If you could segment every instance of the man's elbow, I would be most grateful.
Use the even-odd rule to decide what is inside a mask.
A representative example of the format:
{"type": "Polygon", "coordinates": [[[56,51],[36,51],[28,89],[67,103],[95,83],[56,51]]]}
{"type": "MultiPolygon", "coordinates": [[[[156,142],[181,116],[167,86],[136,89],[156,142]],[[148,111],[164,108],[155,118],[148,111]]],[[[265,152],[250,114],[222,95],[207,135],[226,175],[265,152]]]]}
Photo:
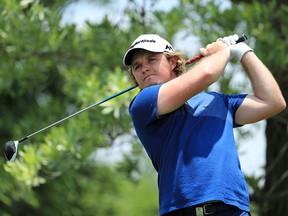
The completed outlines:
{"type": "Polygon", "coordinates": [[[286,102],[284,98],[281,99],[274,102],[273,110],[275,111],[276,115],[277,114],[283,111],[287,106],[286,102]]]}

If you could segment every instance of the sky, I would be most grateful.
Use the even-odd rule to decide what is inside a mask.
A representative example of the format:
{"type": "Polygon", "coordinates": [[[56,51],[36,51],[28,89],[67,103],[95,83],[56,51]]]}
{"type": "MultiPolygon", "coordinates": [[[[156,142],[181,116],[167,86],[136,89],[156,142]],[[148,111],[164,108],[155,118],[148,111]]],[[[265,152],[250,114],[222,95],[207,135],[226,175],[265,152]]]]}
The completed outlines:
{"type": "MultiPolygon", "coordinates": [[[[242,140],[238,143],[239,145],[238,151],[242,169],[245,174],[258,176],[263,174],[264,172],[263,168],[265,164],[265,152],[266,148],[265,131],[265,120],[260,122],[252,125],[247,125],[243,127],[248,128],[252,132],[253,136],[248,139],[242,140]]],[[[128,0],[114,0],[109,7],[108,11],[107,7],[101,7],[98,5],[84,1],[80,1],[76,3],[71,4],[64,10],[63,19],[63,23],[75,23],[81,30],[85,25],[85,20],[89,20],[91,22],[98,22],[107,14],[112,19],[116,22],[120,22],[122,18],[121,16],[121,12],[126,5],[128,0]]],[[[130,148],[126,145],[117,144],[115,148],[107,150],[108,151],[101,154],[105,154],[105,158],[109,160],[120,152],[125,152],[130,148]]],[[[172,7],[177,4],[177,0],[159,0],[155,6],[157,8],[164,8],[168,10],[172,7]]],[[[184,45],[188,43],[181,41],[182,44],[176,44],[174,47],[184,52],[188,50],[184,50],[187,46],[184,45]]],[[[224,8],[230,5],[223,4],[223,8],[224,8]]],[[[195,41],[195,38],[186,39],[195,41]]],[[[236,141],[237,139],[237,131],[236,133],[236,141]]],[[[144,2],[139,0],[138,0],[138,2],[144,2]]],[[[190,50],[192,48],[189,46],[190,50]]]]}

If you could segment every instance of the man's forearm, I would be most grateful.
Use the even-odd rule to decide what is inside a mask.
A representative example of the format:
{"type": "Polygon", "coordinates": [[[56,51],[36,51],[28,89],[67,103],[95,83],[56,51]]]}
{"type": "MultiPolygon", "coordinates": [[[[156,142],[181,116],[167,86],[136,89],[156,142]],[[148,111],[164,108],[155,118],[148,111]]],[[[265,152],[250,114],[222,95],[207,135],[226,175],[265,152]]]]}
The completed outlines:
{"type": "Polygon", "coordinates": [[[254,96],[258,98],[263,101],[263,102],[268,104],[273,108],[277,110],[279,107],[283,107],[283,104],[285,104],[285,101],[282,94],[278,84],[270,71],[255,54],[254,52],[247,52],[243,57],[241,61],[241,63],[251,82],[254,94],[254,96]]]}

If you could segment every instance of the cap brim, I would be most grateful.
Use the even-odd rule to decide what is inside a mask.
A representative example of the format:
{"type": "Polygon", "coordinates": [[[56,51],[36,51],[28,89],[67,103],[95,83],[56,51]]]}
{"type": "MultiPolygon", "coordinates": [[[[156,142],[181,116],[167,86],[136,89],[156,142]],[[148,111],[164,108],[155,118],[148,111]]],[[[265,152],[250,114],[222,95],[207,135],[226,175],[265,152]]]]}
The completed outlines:
{"type": "Polygon", "coordinates": [[[140,48],[133,48],[135,49],[131,49],[127,51],[124,57],[124,62],[123,62],[125,66],[131,66],[132,62],[132,57],[135,53],[137,51],[142,49],[140,48]]]}
{"type": "Polygon", "coordinates": [[[132,58],[135,53],[136,52],[140,50],[145,50],[156,53],[162,53],[166,51],[167,50],[162,51],[164,50],[160,50],[152,48],[142,48],[138,47],[140,48],[135,48],[128,50],[124,56],[124,58],[123,62],[125,66],[131,66],[132,62],[132,58]]]}

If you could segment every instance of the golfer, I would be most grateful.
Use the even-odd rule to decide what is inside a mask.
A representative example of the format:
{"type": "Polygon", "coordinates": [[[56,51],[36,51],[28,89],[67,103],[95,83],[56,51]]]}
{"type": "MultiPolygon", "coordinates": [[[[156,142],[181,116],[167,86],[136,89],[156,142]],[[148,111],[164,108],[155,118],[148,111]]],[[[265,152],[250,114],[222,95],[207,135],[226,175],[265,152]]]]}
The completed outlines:
{"type": "Polygon", "coordinates": [[[236,43],[238,36],[234,35],[221,38],[199,50],[204,57],[195,65],[185,72],[185,61],[181,54],[175,51],[169,42],[155,34],[143,34],[136,39],[126,53],[123,60],[125,66],[129,66],[132,77],[141,89],[137,96],[132,100],[129,109],[136,132],[158,174],[159,202],[160,215],[169,216],[201,216],[205,215],[238,216],[251,215],[249,209],[249,196],[246,183],[240,165],[233,133],[233,128],[256,122],[276,115],[287,106],[277,83],[270,72],[246,43],[236,43]],[[230,95],[214,92],[204,92],[208,87],[219,79],[223,73],[227,64],[231,58],[237,58],[243,67],[251,83],[253,90],[253,95],[242,94],[230,95]]]}

